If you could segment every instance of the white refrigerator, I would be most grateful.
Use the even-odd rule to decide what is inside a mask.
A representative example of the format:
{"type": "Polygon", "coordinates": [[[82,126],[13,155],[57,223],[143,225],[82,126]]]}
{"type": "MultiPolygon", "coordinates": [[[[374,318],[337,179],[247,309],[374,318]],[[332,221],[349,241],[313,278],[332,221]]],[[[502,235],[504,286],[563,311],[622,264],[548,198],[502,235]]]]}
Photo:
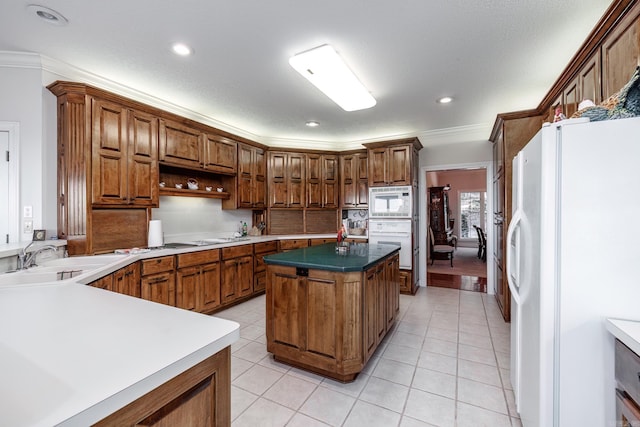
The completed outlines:
{"type": "Polygon", "coordinates": [[[511,379],[516,399],[516,405],[524,427],[615,426],[614,338],[605,330],[605,319],[610,317],[640,320],[640,117],[589,123],[587,119],[575,119],[545,125],[514,159],[512,219],[507,232],[507,276],[512,295],[511,332],[511,379]]]}

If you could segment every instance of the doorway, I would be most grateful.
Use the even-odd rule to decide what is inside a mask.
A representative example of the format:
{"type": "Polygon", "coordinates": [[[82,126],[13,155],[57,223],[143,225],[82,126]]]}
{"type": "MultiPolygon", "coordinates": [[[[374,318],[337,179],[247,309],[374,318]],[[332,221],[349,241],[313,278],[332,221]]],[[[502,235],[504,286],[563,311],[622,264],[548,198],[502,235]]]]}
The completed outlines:
{"type": "Polygon", "coordinates": [[[426,184],[425,207],[427,226],[438,231],[434,234],[435,245],[444,244],[454,247],[453,268],[449,261],[436,256],[433,261],[430,249],[431,239],[427,239],[426,274],[427,286],[445,287],[486,293],[488,288],[486,254],[486,244],[482,242],[480,232],[486,243],[486,234],[488,216],[487,167],[469,167],[465,168],[434,170],[426,172],[426,184]],[[442,218],[447,218],[443,224],[436,222],[442,218]],[[447,204],[431,202],[445,200],[447,204]]]}
{"type": "Polygon", "coordinates": [[[18,203],[19,187],[19,175],[18,168],[19,160],[18,156],[19,124],[15,122],[0,122],[0,244],[17,242],[20,240],[19,227],[18,203]]]}

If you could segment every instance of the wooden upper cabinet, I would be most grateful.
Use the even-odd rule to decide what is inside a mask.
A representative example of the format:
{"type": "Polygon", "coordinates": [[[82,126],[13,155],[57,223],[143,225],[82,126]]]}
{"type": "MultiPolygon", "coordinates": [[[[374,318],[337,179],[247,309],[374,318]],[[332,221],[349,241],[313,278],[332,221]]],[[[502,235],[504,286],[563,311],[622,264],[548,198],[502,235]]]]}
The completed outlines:
{"type": "Polygon", "coordinates": [[[321,190],[322,182],[321,176],[322,162],[322,156],[319,154],[309,154],[306,156],[307,160],[307,179],[306,190],[307,198],[306,207],[322,207],[322,188],[321,190]]]}
{"type": "Polygon", "coordinates": [[[369,186],[408,185],[417,184],[417,177],[413,177],[414,163],[418,161],[417,156],[417,149],[423,148],[417,139],[412,139],[411,142],[401,143],[396,143],[390,142],[385,145],[379,145],[382,143],[366,144],[371,146],[368,150],[368,180],[369,186]]]}
{"type": "Polygon", "coordinates": [[[215,172],[232,175],[236,173],[237,165],[237,142],[222,136],[206,133],[202,134],[203,154],[203,165],[205,169],[215,172]]]}
{"type": "Polygon", "coordinates": [[[158,120],[152,115],[138,111],[132,110],[115,103],[93,98],[91,102],[92,126],[91,144],[92,148],[92,204],[99,206],[119,205],[158,206],[158,198],[157,189],[158,185],[157,152],[158,120]]]}
{"type": "Polygon", "coordinates": [[[322,183],[323,207],[328,208],[337,208],[339,205],[339,165],[338,156],[334,155],[322,155],[322,183]]]}
{"type": "Polygon", "coordinates": [[[411,173],[412,169],[411,154],[412,154],[410,146],[396,146],[388,148],[389,156],[389,183],[392,185],[411,185],[411,173]]]}
{"type": "Polygon", "coordinates": [[[133,204],[157,207],[159,203],[158,198],[158,119],[153,115],[134,110],[129,110],[129,156],[128,169],[129,199],[133,204]]]}
{"type": "Polygon", "coordinates": [[[159,151],[159,160],[164,163],[179,166],[193,168],[202,168],[202,134],[200,131],[170,120],[160,120],[159,151]]]}
{"type": "Polygon", "coordinates": [[[266,175],[265,152],[262,148],[243,143],[237,143],[237,190],[233,196],[222,202],[223,209],[235,209],[239,208],[262,209],[266,206],[266,175]]]}
{"type": "Polygon", "coordinates": [[[366,152],[358,153],[344,154],[340,156],[340,189],[341,199],[340,204],[342,208],[368,208],[368,171],[367,156],[366,152]]]}
{"type": "Polygon", "coordinates": [[[306,154],[307,164],[307,168],[306,172],[307,176],[307,200],[306,207],[338,208],[338,158],[336,155],[322,154],[306,154]]]}
{"type": "MultiPolygon", "coordinates": [[[[585,64],[579,71],[575,78],[564,88],[562,96],[562,104],[563,112],[568,119],[578,110],[579,103],[586,99],[592,100],[596,104],[600,103],[602,99],[601,90],[600,71],[601,67],[600,62],[600,53],[596,52],[585,64]]],[[[550,116],[550,121],[553,121],[554,116],[550,116]]]]}
{"type": "Polygon", "coordinates": [[[640,56],[640,4],[637,4],[621,21],[609,35],[607,35],[602,44],[601,50],[602,60],[602,91],[603,99],[606,99],[620,90],[630,79],[638,64],[640,56]]]}
{"type": "Polygon", "coordinates": [[[276,207],[301,208],[305,206],[305,190],[306,182],[305,178],[306,164],[306,154],[287,152],[274,152],[268,151],[269,167],[268,173],[269,177],[269,207],[276,207]]]}
{"type": "Polygon", "coordinates": [[[580,71],[579,75],[580,101],[587,99],[589,99],[598,104],[602,102],[601,79],[601,61],[600,54],[597,52],[583,67],[580,71]]]}
{"type": "Polygon", "coordinates": [[[563,96],[563,100],[564,106],[563,111],[566,117],[571,117],[578,109],[578,105],[580,101],[579,88],[579,79],[577,76],[568,86],[564,91],[563,96]]]}

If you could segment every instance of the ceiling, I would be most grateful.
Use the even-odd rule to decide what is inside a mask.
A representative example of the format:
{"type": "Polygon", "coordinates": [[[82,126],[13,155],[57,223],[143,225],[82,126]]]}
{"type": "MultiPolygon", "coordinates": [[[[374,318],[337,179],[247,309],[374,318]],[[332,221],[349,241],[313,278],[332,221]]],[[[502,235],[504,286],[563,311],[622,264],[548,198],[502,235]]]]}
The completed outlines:
{"type": "Polygon", "coordinates": [[[271,145],[334,146],[337,150],[351,143],[416,136],[435,145],[443,135],[476,131],[486,140],[497,113],[536,108],[611,2],[607,0],[326,0],[320,3],[303,0],[240,1],[172,0],[43,0],[37,3],[55,10],[68,19],[66,27],[48,24],[28,9],[29,0],[3,1],[0,16],[0,51],[32,52],[78,69],[100,81],[118,84],[198,115],[222,129],[271,145]],[[332,45],[378,101],[375,108],[346,113],[293,70],[287,62],[290,56],[326,43],[332,45]],[[193,47],[195,54],[186,58],[171,54],[170,45],[178,40],[193,47]],[[455,100],[443,106],[435,101],[446,94],[455,100]],[[321,126],[309,129],[304,122],[316,120],[321,126]]]}

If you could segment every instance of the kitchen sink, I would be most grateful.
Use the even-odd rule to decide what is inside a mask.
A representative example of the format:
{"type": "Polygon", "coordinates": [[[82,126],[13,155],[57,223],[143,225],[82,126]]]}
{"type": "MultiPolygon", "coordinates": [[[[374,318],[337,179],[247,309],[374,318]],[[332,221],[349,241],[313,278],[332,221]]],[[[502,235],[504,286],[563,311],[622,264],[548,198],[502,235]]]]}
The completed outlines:
{"type": "Polygon", "coordinates": [[[98,266],[94,268],[98,268],[126,258],[129,255],[97,255],[93,256],[75,256],[64,258],[53,259],[53,260],[43,262],[37,267],[32,268],[37,269],[44,267],[51,267],[74,268],[80,266],[88,266],[86,265],[98,266]]]}
{"type": "Polygon", "coordinates": [[[23,270],[0,274],[0,285],[16,285],[51,282],[70,279],[100,268],[123,259],[128,255],[99,255],[97,256],[81,256],[55,259],[41,263],[42,264],[23,270]]]}
{"type": "Polygon", "coordinates": [[[52,282],[69,279],[83,273],[80,271],[72,273],[62,275],[57,271],[35,272],[27,272],[27,270],[0,274],[0,286],[5,285],[19,285],[41,283],[52,282]]]}
{"type": "Polygon", "coordinates": [[[166,243],[164,246],[168,248],[177,248],[192,247],[212,245],[228,243],[232,243],[240,241],[245,241],[250,239],[247,237],[233,238],[235,237],[222,237],[220,238],[209,238],[186,242],[180,242],[166,243]]]}

